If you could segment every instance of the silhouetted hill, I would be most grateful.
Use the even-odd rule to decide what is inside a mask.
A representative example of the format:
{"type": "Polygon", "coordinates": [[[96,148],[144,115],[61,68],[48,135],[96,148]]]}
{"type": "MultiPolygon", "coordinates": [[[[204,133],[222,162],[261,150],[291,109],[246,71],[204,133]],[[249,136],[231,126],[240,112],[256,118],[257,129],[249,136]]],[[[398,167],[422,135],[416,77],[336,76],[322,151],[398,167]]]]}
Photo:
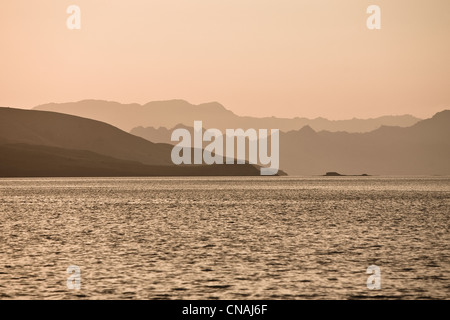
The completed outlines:
{"type": "Polygon", "coordinates": [[[0,108],[0,176],[123,176],[148,175],[152,176],[203,175],[260,175],[259,168],[251,165],[174,166],[170,156],[173,146],[166,144],[156,144],[125,132],[108,124],[93,120],[52,112],[6,108],[0,108]]]}
{"type": "Polygon", "coordinates": [[[206,127],[223,130],[230,128],[280,129],[282,131],[296,130],[308,125],[316,131],[325,130],[330,131],[367,132],[378,128],[383,125],[407,127],[417,123],[418,119],[410,115],[396,116],[385,116],[373,119],[354,119],[333,121],[322,118],[310,119],[297,117],[292,119],[271,117],[260,118],[239,116],[226,109],[220,104],[216,102],[194,105],[182,100],[158,101],[148,103],[144,105],[134,104],[122,104],[115,102],[96,100],[82,100],[84,101],[57,104],[53,103],[37,106],[35,110],[42,110],[59,112],[97,120],[105,122],[127,131],[137,127],[172,128],[179,124],[193,126],[194,120],[201,120],[206,127]]]}
{"type": "Polygon", "coordinates": [[[22,143],[57,147],[69,149],[84,150],[90,151],[120,159],[136,161],[146,164],[158,165],[166,165],[171,163],[170,154],[172,146],[163,144],[156,144],[129,134],[108,124],[93,120],[74,116],[51,112],[5,108],[0,108],[0,138],[10,143],[22,143]]]}
{"type": "Polygon", "coordinates": [[[258,168],[249,164],[241,165],[233,165],[189,166],[155,166],[145,165],[137,162],[120,160],[83,150],[73,150],[44,146],[21,144],[4,144],[0,146],[0,177],[107,177],[130,176],[259,176],[260,172],[258,168]]]}

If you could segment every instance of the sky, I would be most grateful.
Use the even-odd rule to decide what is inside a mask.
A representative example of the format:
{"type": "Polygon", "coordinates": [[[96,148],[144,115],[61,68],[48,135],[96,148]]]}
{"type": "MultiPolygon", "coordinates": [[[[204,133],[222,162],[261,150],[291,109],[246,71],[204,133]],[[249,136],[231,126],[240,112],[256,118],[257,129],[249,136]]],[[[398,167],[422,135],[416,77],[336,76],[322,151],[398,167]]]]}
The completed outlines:
{"type": "Polygon", "coordinates": [[[50,102],[67,102],[88,99],[101,99],[129,103],[144,103],[156,100],[183,99],[195,104],[216,101],[239,115],[315,118],[321,116],[331,119],[366,118],[390,114],[410,114],[424,118],[444,109],[450,109],[450,0],[173,0],[1,0],[0,5],[0,106],[27,108],[50,102]],[[381,30],[369,30],[366,26],[368,5],[378,5],[381,10],[381,30]],[[81,10],[81,30],[69,30],[66,25],[68,5],[78,5],[81,10]]]}

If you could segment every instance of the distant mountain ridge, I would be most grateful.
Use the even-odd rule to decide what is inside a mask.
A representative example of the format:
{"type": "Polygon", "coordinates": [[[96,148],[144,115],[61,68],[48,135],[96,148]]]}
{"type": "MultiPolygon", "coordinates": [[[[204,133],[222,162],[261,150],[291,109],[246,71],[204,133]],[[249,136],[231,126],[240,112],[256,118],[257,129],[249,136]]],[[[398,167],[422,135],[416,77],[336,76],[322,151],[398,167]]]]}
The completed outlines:
{"type": "MultiPolygon", "coordinates": [[[[327,172],[334,171],[351,175],[359,175],[365,173],[373,175],[445,175],[450,174],[450,110],[445,110],[436,114],[432,118],[420,121],[414,125],[406,128],[387,126],[383,126],[373,131],[366,133],[333,132],[325,131],[317,132],[308,125],[298,130],[294,130],[280,134],[280,166],[290,175],[322,175],[327,172]]],[[[172,130],[164,128],[140,128],[133,129],[131,133],[153,141],[176,144],[177,142],[170,141],[172,130]]],[[[174,128],[186,128],[186,126],[179,125],[174,128]]],[[[187,128],[192,133],[194,128],[187,128]]]]}
{"type": "Polygon", "coordinates": [[[368,132],[378,128],[383,125],[406,127],[413,125],[421,120],[410,115],[394,116],[385,116],[372,119],[329,120],[322,118],[310,119],[297,117],[292,119],[286,118],[266,117],[260,118],[244,116],[238,116],[217,102],[206,103],[198,105],[194,105],[182,100],[156,101],[143,105],[137,104],[122,104],[115,102],[99,100],[85,100],[81,101],[57,104],[53,103],[37,106],[33,110],[53,111],[97,120],[108,123],[128,132],[137,127],[165,127],[169,129],[179,124],[191,126],[195,120],[200,120],[209,128],[216,128],[222,130],[234,128],[278,129],[285,131],[296,130],[308,125],[318,132],[324,130],[334,132],[338,131],[355,132],[368,132]]]}
{"type": "Polygon", "coordinates": [[[305,127],[300,130],[291,131],[280,135],[280,165],[291,175],[320,175],[332,171],[353,175],[365,173],[372,175],[450,175],[450,109],[438,113],[429,119],[423,120],[412,126],[405,128],[384,126],[368,133],[327,132],[328,131],[316,132],[309,127],[305,127]]]}

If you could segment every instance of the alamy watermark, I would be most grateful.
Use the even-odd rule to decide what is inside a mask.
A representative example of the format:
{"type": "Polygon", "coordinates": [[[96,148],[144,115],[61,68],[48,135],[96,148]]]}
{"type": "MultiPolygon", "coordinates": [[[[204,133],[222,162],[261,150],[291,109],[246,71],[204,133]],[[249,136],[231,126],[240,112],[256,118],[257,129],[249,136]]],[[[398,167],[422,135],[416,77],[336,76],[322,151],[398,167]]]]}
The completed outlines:
{"type": "MultiPolygon", "coordinates": [[[[66,25],[69,30],[77,30],[81,29],[81,10],[79,6],[75,5],[70,5],[65,12],[70,15],[66,21],[66,25]]],[[[371,30],[377,30],[381,29],[381,8],[377,5],[371,5],[366,9],[366,13],[371,15],[367,19],[366,24],[367,28],[371,30]]]]}
{"type": "Polygon", "coordinates": [[[78,266],[74,265],[72,265],[68,267],[66,271],[70,275],[67,279],[66,284],[68,289],[71,290],[80,290],[81,288],[81,270],[78,266]]]}
{"type": "Polygon", "coordinates": [[[245,131],[242,129],[226,129],[225,136],[219,129],[208,129],[203,133],[202,121],[194,121],[194,136],[192,141],[191,133],[186,129],[176,129],[172,132],[171,141],[180,142],[172,149],[171,156],[172,162],[177,165],[184,164],[195,164],[199,165],[204,163],[208,165],[215,164],[246,164],[246,142],[248,139],[248,163],[253,164],[259,164],[263,166],[260,170],[261,175],[274,175],[278,173],[279,167],[279,129],[270,129],[270,136],[267,129],[248,129],[245,131]],[[269,136],[270,137],[270,155],[268,153],[269,136]],[[210,142],[204,149],[203,142],[210,142]]]}
{"type": "Polygon", "coordinates": [[[69,30],[72,30],[77,29],[77,30],[81,29],[81,10],[79,6],[75,5],[71,5],[67,8],[66,13],[71,15],[66,19],[66,25],[69,30]]]}
{"type": "Polygon", "coordinates": [[[367,282],[367,288],[370,290],[380,290],[381,288],[381,268],[375,265],[372,265],[367,268],[366,273],[368,274],[372,274],[368,277],[367,282]]]}
{"type": "Polygon", "coordinates": [[[367,19],[366,24],[368,29],[372,30],[376,29],[377,30],[381,29],[381,10],[379,6],[377,5],[371,5],[366,9],[367,14],[371,14],[367,19]]]}

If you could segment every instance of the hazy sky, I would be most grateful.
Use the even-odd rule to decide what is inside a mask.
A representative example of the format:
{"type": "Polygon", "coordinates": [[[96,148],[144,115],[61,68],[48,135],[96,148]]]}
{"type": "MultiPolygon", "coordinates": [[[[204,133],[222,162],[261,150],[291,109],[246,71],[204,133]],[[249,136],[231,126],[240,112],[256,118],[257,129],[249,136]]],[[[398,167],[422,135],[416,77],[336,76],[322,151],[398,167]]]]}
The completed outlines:
{"type": "Polygon", "coordinates": [[[327,117],[337,119],[408,113],[425,118],[445,108],[450,109],[450,0],[163,0],[1,0],[0,5],[0,106],[29,108],[42,103],[76,101],[84,99],[104,99],[127,103],[180,98],[195,103],[218,101],[239,115],[327,117]],[[372,4],[381,6],[382,30],[366,29],[366,8],[372,4]],[[75,4],[81,7],[81,30],[69,30],[66,26],[67,6],[75,4]]]}

